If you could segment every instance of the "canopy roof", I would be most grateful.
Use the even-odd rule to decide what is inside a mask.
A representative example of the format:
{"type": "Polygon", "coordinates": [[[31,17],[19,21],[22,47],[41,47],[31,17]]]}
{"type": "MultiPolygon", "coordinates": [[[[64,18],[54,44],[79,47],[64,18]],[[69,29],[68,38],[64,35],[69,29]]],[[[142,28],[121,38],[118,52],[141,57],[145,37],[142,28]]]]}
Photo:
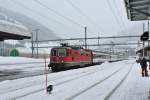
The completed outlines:
{"type": "Polygon", "coordinates": [[[124,0],[125,2],[126,9],[128,18],[132,21],[146,20],[150,19],[150,0],[124,0]]]}
{"type": "Polygon", "coordinates": [[[5,32],[0,31],[0,41],[3,41],[8,39],[21,40],[26,39],[30,39],[30,36],[25,36],[17,34],[5,32]]]}
{"type": "Polygon", "coordinates": [[[24,30],[20,28],[15,26],[16,25],[2,24],[0,21],[0,41],[9,40],[7,39],[21,40],[26,39],[30,39],[31,35],[29,32],[25,31],[24,30]]]}

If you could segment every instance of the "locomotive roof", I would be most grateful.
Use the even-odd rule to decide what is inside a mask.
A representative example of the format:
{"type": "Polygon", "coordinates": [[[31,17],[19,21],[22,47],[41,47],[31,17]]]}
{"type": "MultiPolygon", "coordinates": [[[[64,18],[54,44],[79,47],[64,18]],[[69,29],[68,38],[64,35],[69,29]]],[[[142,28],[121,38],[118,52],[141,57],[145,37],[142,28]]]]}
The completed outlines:
{"type": "Polygon", "coordinates": [[[61,48],[68,49],[66,48],[71,49],[75,49],[76,50],[83,49],[87,51],[91,51],[92,50],[82,48],[82,47],[70,46],[58,46],[60,47],[55,47],[51,49],[57,49],[61,48]]]}
{"type": "Polygon", "coordinates": [[[71,48],[69,47],[63,47],[60,46],[52,48],[53,49],[65,48],[71,48]]]}

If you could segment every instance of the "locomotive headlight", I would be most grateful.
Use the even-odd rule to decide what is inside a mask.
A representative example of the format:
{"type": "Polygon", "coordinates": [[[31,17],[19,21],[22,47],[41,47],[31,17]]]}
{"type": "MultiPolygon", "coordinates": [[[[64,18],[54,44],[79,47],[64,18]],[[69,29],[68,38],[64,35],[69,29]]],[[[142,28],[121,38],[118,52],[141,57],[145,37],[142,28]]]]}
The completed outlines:
{"type": "Polygon", "coordinates": [[[61,62],[63,63],[65,61],[62,60],[61,62]]]}

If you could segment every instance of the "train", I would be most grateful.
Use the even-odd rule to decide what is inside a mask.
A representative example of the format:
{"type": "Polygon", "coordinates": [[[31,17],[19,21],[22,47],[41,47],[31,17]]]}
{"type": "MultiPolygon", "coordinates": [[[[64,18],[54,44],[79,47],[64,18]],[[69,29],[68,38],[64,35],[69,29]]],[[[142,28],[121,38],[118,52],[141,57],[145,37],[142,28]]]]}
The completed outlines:
{"type": "Polygon", "coordinates": [[[95,53],[91,50],[82,48],[83,47],[71,46],[65,46],[67,45],[63,46],[55,47],[51,49],[50,58],[50,64],[49,62],[48,66],[53,72],[62,70],[67,69],[75,68],[79,68],[83,67],[97,64],[101,64],[102,62],[103,61],[96,59],[100,56],[95,55],[97,54],[95,53]]]}
{"type": "Polygon", "coordinates": [[[111,54],[107,52],[108,53],[104,52],[96,51],[88,49],[85,49],[81,47],[74,46],[70,46],[67,44],[62,44],[62,46],[58,46],[58,47],[51,48],[50,59],[50,63],[48,64],[49,70],[50,68],[53,72],[58,71],[69,69],[75,68],[79,68],[93,65],[100,64],[106,61],[112,62],[117,61],[128,59],[121,56],[115,54],[111,54]]]}

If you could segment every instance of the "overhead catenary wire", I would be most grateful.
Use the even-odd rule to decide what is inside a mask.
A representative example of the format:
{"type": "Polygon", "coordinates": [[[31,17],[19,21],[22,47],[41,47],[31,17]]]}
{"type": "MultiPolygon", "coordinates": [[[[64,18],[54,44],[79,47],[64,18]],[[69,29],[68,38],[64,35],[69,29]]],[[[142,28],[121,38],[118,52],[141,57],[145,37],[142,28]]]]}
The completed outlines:
{"type": "Polygon", "coordinates": [[[71,5],[75,10],[76,8],[76,12],[77,11],[89,21],[87,22],[89,22],[95,26],[93,27],[97,27],[98,31],[100,29],[101,32],[105,32],[104,31],[101,27],[100,28],[98,24],[93,21],[94,20],[90,18],[92,17],[90,17],[78,7],[70,0],[64,0],[71,5]]]}
{"type": "MultiPolygon", "coordinates": [[[[42,17],[43,18],[49,19],[54,22],[62,25],[63,26],[65,26],[69,28],[70,30],[71,26],[70,28],[69,25],[64,24],[61,22],[47,16],[44,16],[43,13],[41,13],[30,8],[26,6],[22,3],[18,1],[14,0],[11,0],[13,3],[18,5],[33,13],[37,14],[37,15],[42,17]]],[[[34,25],[32,26],[36,26],[38,25],[34,25]]],[[[27,23],[26,21],[25,23],[27,23]]],[[[30,24],[30,23],[29,22],[29,24],[30,24]]]]}
{"type": "Polygon", "coordinates": [[[115,7],[118,13],[118,14],[120,17],[121,22],[124,27],[127,28],[127,26],[124,21],[123,19],[123,15],[122,17],[121,12],[119,8],[118,7],[116,0],[114,0],[113,4],[114,2],[114,7],[115,7]]]}
{"type": "MultiPolygon", "coordinates": [[[[26,24],[30,24],[32,26],[39,27],[39,25],[37,25],[30,23],[26,21],[25,22],[26,24]]],[[[10,14],[9,16],[13,18],[14,17],[10,14]]],[[[16,3],[15,0],[12,1],[14,2],[11,3],[14,3],[15,1],[15,5],[16,3]]],[[[6,0],[7,1],[11,1],[13,0],[6,0]]],[[[21,22],[18,18],[17,20],[21,22]]],[[[0,9],[1,11],[1,7],[0,9]]],[[[2,1],[3,0],[1,0],[1,1],[2,1]]],[[[27,9],[28,9],[28,8],[27,7],[27,9]]]]}
{"type": "MultiPolygon", "coordinates": [[[[137,45],[139,43],[114,43],[113,45],[119,45],[119,46],[124,45],[122,46],[127,45],[137,45]]],[[[86,46],[113,46],[111,45],[113,44],[110,43],[106,44],[89,44],[86,46]]],[[[59,46],[40,46],[37,48],[48,48],[57,47],[59,46]]],[[[79,47],[84,46],[86,45],[69,45],[72,46],[76,46],[79,47]]],[[[36,48],[38,47],[34,47],[32,48],[36,48]]],[[[141,42],[140,44],[142,44],[141,42]]]]}
{"type": "Polygon", "coordinates": [[[122,31],[123,29],[121,25],[115,12],[109,0],[106,0],[110,10],[111,10],[112,13],[116,21],[116,22],[122,31]]]}
{"type": "MultiPolygon", "coordinates": [[[[112,39],[117,38],[139,38],[141,36],[138,35],[134,35],[136,36],[117,36],[103,37],[89,37],[87,38],[88,40],[93,39],[109,39],[114,38],[112,39]]],[[[41,40],[37,42],[43,42],[56,41],[60,41],[73,40],[84,40],[86,38],[70,38],[66,39],[61,39],[47,40],[41,40]]],[[[34,40],[34,42],[35,42],[35,41],[34,40]]]]}
{"type": "Polygon", "coordinates": [[[67,20],[72,23],[81,28],[84,28],[84,26],[83,26],[77,22],[76,22],[70,18],[69,18],[65,16],[53,9],[49,7],[40,1],[38,0],[33,0],[40,5],[45,8],[49,11],[54,13],[59,16],[65,19],[66,20],[67,20]]]}

